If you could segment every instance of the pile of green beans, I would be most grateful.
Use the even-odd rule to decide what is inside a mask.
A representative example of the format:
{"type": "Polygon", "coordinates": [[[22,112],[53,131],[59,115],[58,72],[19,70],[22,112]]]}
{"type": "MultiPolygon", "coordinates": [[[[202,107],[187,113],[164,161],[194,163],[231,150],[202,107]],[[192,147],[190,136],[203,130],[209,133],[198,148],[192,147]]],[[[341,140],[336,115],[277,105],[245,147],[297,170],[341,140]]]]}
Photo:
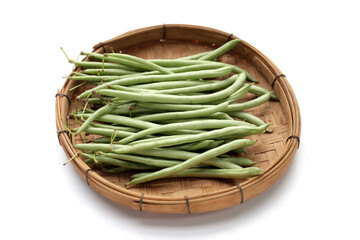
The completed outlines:
{"type": "Polygon", "coordinates": [[[69,132],[81,138],[82,142],[73,145],[92,168],[100,168],[109,173],[130,172],[132,180],[126,185],[132,185],[169,177],[179,177],[234,178],[243,179],[256,176],[264,170],[253,165],[257,163],[241,155],[247,152],[246,147],[257,143],[245,137],[257,134],[270,133],[270,124],[251,114],[243,111],[263,104],[270,100],[278,100],[274,93],[257,85],[257,81],[245,70],[239,67],[216,60],[237,45],[241,40],[237,39],[228,42],[215,50],[176,59],[145,59],[122,53],[106,53],[80,52],[87,57],[81,62],[69,60],[80,70],[70,76],[70,80],[79,81],[79,85],[73,88],[79,91],[76,104],[76,109],[71,115],[80,126],[69,132]],[[257,96],[251,100],[244,102],[243,97],[249,93],[257,96]],[[84,101],[83,109],[78,109],[78,101],[84,101]]]}

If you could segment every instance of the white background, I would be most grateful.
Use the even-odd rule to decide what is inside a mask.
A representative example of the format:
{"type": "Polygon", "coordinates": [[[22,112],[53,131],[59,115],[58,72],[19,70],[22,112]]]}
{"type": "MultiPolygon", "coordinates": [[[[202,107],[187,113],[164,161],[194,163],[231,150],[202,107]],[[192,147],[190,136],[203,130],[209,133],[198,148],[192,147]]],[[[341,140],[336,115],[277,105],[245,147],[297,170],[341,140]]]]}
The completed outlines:
{"type": "Polygon", "coordinates": [[[359,73],[360,66],[359,7],[353,1],[145,1],[9,1],[1,6],[0,70],[1,84],[1,155],[0,239],[92,239],[214,239],[300,239],[331,238],[358,239],[359,195],[359,124],[358,120],[360,84],[359,73]],[[82,50],[91,51],[94,44],[131,30],[164,23],[175,23],[199,25],[214,28],[231,33],[245,40],[268,56],[286,75],[298,99],[302,117],[301,145],[291,166],[284,176],[273,186],[255,198],[241,205],[211,213],[187,215],[174,215],[140,212],[115,204],[94,192],[76,173],[71,166],[61,166],[67,159],[57,140],[55,121],[55,94],[62,86],[71,67],[59,47],[64,48],[71,59],[75,59],[82,50]]]}

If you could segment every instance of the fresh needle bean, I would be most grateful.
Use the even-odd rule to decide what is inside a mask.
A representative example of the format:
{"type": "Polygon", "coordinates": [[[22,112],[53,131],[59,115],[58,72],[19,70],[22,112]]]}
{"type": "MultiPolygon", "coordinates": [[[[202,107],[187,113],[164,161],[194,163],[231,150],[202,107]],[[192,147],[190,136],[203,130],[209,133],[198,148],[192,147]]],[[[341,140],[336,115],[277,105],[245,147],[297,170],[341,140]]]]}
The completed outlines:
{"type": "Polygon", "coordinates": [[[137,184],[153,180],[170,176],[173,174],[181,172],[207,160],[228,152],[234,149],[241,147],[249,146],[254,144],[255,142],[251,140],[245,139],[238,139],[226,144],[222,145],[218,147],[207,151],[185,161],[179,164],[172,167],[165,168],[142,177],[138,177],[127,183],[129,185],[137,184]]]}
{"type": "MultiPolygon", "coordinates": [[[[158,126],[158,124],[156,124],[140,120],[127,117],[123,116],[116,115],[110,114],[104,114],[104,115],[92,117],[96,120],[111,123],[119,124],[123,125],[137,128],[144,129],[152,127],[158,126]]],[[[94,115],[95,113],[93,114],[83,114],[84,119],[88,119],[94,115]]],[[[80,114],[75,114],[76,117],[80,116],[80,114]]]]}
{"type": "Polygon", "coordinates": [[[92,57],[99,60],[103,60],[107,62],[116,63],[122,64],[129,67],[130,69],[139,70],[145,70],[143,66],[140,63],[128,60],[115,57],[107,56],[102,54],[90,52],[81,52],[81,55],[91,56],[92,57]]]}
{"type": "Polygon", "coordinates": [[[112,104],[107,104],[99,109],[94,113],[90,115],[87,119],[80,127],[76,132],[76,134],[80,134],[82,132],[88,127],[91,122],[105,114],[110,112],[114,107],[116,105],[112,104]]]}
{"type": "Polygon", "coordinates": [[[95,91],[102,95],[115,97],[121,99],[133,100],[137,101],[146,102],[151,102],[174,103],[203,103],[210,102],[218,100],[225,98],[229,96],[235,92],[244,84],[245,78],[245,74],[240,74],[236,81],[232,85],[225,89],[214,93],[203,96],[202,95],[198,96],[184,96],[164,94],[153,94],[143,93],[139,94],[130,92],[120,91],[108,89],[101,89],[95,91]]]}
{"type": "Polygon", "coordinates": [[[81,153],[83,156],[89,159],[103,163],[105,163],[126,168],[135,169],[139,169],[143,170],[148,169],[154,169],[154,167],[152,166],[147,165],[138,163],[131,162],[113,158],[101,155],[97,155],[93,154],[93,155],[85,153],[81,153]]]}
{"type": "Polygon", "coordinates": [[[153,141],[144,143],[140,143],[132,142],[131,145],[114,145],[114,152],[119,153],[129,153],[149,149],[156,147],[163,147],[183,144],[186,143],[204,140],[209,139],[215,139],[221,136],[223,136],[235,134],[239,137],[247,136],[260,133],[263,133],[270,124],[267,124],[259,127],[237,126],[235,127],[229,127],[221,129],[218,129],[207,132],[194,135],[188,135],[182,136],[180,135],[170,139],[160,140],[153,138],[153,141]]]}
{"type": "Polygon", "coordinates": [[[225,53],[229,51],[234,47],[240,42],[243,41],[240,39],[234,39],[224,44],[218,48],[199,58],[198,60],[212,60],[217,58],[225,53]]]}
{"type": "MultiPolygon", "coordinates": [[[[229,112],[230,116],[235,117],[237,118],[253,124],[257,126],[262,126],[266,124],[264,121],[257,117],[249,113],[245,112],[229,112]]],[[[266,131],[268,132],[272,132],[272,130],[267,129],[266,131]]]]}
{"type": "MultiPolygon", "coordinates": [[[[193,168],[184,170],[180,172],[174,173],[165,177],[170,178],[177,177],[190,177],[213,178],[227,178],[244,179],[256,176],[263,172],[263,170],[257,167],[247,167],[249,168],[237,169],[213,169],[193,168]]],[[[131,175],[133,176],[130,177],[135,180],[138,179],[149,177],[151,173],[139,173],[131,175]]],[[[131,184],[131,181],[130,183],[127,184],[131,184]]]]}
{"type": "Polygon", "coordinates": [[[212,107],[197,110],[178,112],[171,112],[163,113],[151,114],[138,117],[134,118],[139,120],[148,121],[155,121],[173,119],[174,119],[194,118],[199,117],[208,116],[215,113],[224,111],[227,107],[229,103],[230,102],[224,102],[218,105],[215,105],[212,107]]]}
{"type": "Polygon", "coordinates": [[[97,68],[112,69],[116,69],[131,70],[131,68],[129,68],[126,66],[121,64],[111,63],[106,63],[90,61],[83,61],[81,62],[70,60],[70,63],[72,63],[76,65],[77,66],[85,68],[97,68]]]}
{"type": "Polygon", "coordinates": [[[173,74],[173,72],[154,63],[150,61],[134,56],[126,54],[114,53],[107,53],[103,55],[113,57],[117,57],[115,58],[123,59],[135,62],[137,63],[145,69],[150,70],[158,71],[162,73],[171,74],[173,74]]]}
{"type": "Polygon", "coordinates": [[[82,71],[83,73],[88,74],[93,74],[102,76],[103,75],[111,76],[112,75],[116,76],[123,75],[127,75],[137,73],[134,71],[119,69],[90,69],[90,68],[82,71]]]}
{"type": "Polygon", "coordinates": [[[174,123],[163,125],[156,127],[149,128],[145,130],[138,132],[133,135],[126,138],[125,138],[118,143],[122,144],[126,144],[144,136],[169,131],[174,131],[186,129],[210,129],[223,128],[231,126],[250,126],[239,121],[229,120],[201,120],[199,121],[195,121],[180,123],[174,123]]]}
{"type": "Polygon", "coordinates": [[[227,75],[232,71],[233,67],[224,67],[218,69],[188,72],[165,75],[161,75],[139,76],[130,76],[126,78],[123,78],[102,84],[96,87],[83,92],[77,98],[87,97],[91,92],[108,87],[110,83],[111,84],[131,85],[143,83],[159,82],[164,81],[173,81],[193,79],[208,78],[218,77],[227,75]]]}

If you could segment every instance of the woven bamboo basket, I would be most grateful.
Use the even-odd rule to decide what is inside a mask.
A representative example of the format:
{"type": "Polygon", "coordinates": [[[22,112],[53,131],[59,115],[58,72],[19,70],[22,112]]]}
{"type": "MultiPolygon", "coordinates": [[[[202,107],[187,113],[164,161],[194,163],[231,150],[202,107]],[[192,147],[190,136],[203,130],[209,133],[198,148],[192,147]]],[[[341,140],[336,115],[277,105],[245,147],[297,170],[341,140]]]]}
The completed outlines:
{"type": "MultiPolygon", "coordinates": [[[[248,148],[250,159],[259,162],[255,165],[266,170],[259,176],[245,180],[223,179],[183,178],[162,179],[137,185],[130,188],[125,188],[124,184],[130,180],[130,174],[124,173],[107,173],[89,168],[80,157],[75,157],[71,163],[81,177],[98,193],[120,204],[130,207],[135,210],[168,213],[193,213],[208,212],[223,209],[239,204],[256,196],[271,186],[285,173],[292,161],[300,143],[300,114],[298,104],[293,91],[286,78],[275,64],[259,51],[243,40],[228,53],[221,57],[220,61],[236,65],[246,70],[259,81],[259,85],[270,90],[274,90],[280,101],[270,101],[247,111],[272,124],[273,133],[251,136],[250,138],[259,142],[248,148]]],[[[94,52],[102,53],[106,52],[119,51],[147,59],[154,58],[177,58],[217,48],[229,40],[238,38],[231,34],[214,29],[200,26],[174,24],[154,26],[131,31],[95,45],[94,52]]],[[[59,141],[69,159],[78,153],[73,147],[72,143],[81,141],[66,133],[65,121],[73,128],[77,124],[67,117],[75,107],[75,99],[79,92],[69,90],[78,83],[68,79],[56,95],[56,122],[59,141]]]]}

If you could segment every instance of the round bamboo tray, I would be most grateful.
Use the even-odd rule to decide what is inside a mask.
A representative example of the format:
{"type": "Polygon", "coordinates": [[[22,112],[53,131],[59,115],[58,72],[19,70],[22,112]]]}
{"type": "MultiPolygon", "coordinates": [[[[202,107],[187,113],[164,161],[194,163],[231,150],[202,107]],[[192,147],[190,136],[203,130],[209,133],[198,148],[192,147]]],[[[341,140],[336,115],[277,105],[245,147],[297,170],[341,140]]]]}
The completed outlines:
{"type": "MultiPolygon", "coordinates": [[[[247,148],[249,152],[248,158],[258,162],[257,166],[265,170],[261,175],[246,180],[226,179],[181,178],[167,179],[162,179],[128,188],[123,187],[129,180],[131,175],[126,173],[112,174],[89,168],[80,157],[75,157],[71,163],[81,177],[96,191],[102,195],[120,204],[130,207],[135,210],[168,213],[193,213],[208,212],[223,209],[239,204],[256,196],[271,186],[285,173],[292,161],[300,143],[300,114],[298,104],[293,91],[286,78],[275,64],[259,51],[243,40],[228,53],[221,57],[220,61],[236,65],[246,70],[259,81],[259,86],[274,90],[280,101],[270,101],[247,111],[272,124],[273,133],[252,136],[249,138],[259,141],[254,145],[247,148]]],[[[93,50],[99,53],[119,51],[147,59],[154,58],[177,58],[217,48],[229,40],[238,38],[231,34],[214,29],[199,26],[174,24],[154,26],[131,31],[95,45],[93,50]]],[[[69,159],[77,154],[71,143],[80,142],[80,139],[70,136],[66,131],[65,122],[71,127],[75,127],[76,123],[67,117],[75,107],[75,101],[78,91],[70,91],[77,83],[68,79],[56,95],[56,122],[59,141],[69,159]]],[[[246,98],[252,98],[247,94],[246,98]]]]}

